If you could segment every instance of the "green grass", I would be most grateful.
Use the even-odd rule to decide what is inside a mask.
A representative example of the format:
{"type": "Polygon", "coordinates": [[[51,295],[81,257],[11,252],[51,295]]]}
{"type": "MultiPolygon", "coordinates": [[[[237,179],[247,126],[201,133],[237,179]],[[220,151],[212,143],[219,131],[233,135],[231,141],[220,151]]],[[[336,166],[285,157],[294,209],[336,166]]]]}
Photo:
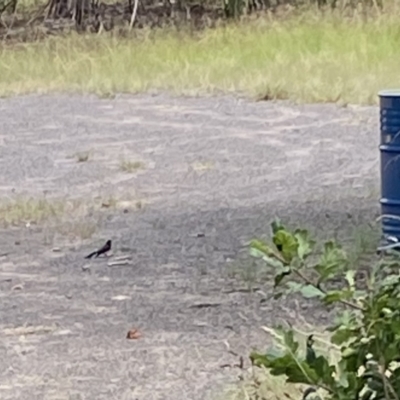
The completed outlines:
{"type": "Polygon", "coordinates": [[[252,96],[272,98],[289,98],[296,101],[308,102],[375,103],[379,89],[400,86],[398,82],[400,59],[400,26],[398,22],[400,11],[394,9],[390,15],[376,15],[367,19],[357,15],[346,19],[330,14],[308,13],[278,20],[266,17],[249,23],[234,24],[194,35],[169,31],[142,32],[140,37],[122,38],[108,35],[88,36],[73,35],[65,38],[51,38],[39,43],[0,47],[0,95],[56,91],[92,92],[103,95],[119,92],[140,92],[152,90],[165,90],[181,94],[200,94],[220,92],[238,92],[252,96]]]}

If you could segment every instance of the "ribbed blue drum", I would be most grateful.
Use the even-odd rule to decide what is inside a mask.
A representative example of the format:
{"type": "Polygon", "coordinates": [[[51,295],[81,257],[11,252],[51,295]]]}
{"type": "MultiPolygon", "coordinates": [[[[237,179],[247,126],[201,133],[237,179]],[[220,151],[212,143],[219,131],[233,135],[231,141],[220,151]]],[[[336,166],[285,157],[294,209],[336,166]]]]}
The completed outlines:
{"type": "Polygon", "coordinates": [[[396,218],[382,217],[382,230],[384,235],[390,235],[396,237],[400,242],[400,89],[395,90],[385,90],[378,93],[380,100],[380,129],[381,133],[380,138],[381,176],[381,209],[382,215],[391,215],[396,218]]]}

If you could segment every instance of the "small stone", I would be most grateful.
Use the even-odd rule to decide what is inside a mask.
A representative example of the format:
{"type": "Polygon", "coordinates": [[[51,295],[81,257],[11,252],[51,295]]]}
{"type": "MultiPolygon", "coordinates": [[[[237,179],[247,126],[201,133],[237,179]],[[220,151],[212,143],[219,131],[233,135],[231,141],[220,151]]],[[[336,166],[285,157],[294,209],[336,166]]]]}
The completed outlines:
{"type": "Polygon", "coordinates": [[[131,260],[122,260],[118,261],[112,261],[108,263],[109,268],[110,267],[122,265],[126,265],[131,264],[130,261],[131,260]]]}
{"type": "Polygon", "coordinates": [[[85,271],[90,271],[91,266],[90,264],[86,264],[81,267],[82,269],[82,271],[87,272],[85,271]]]}
{"type": "Polygon", "coordinates": [[[117,301],[120,301],[127,300],[131,299],[131,297],[123,295],[116,295],[118,296],[114,296],[110,299],[117,301]]]}

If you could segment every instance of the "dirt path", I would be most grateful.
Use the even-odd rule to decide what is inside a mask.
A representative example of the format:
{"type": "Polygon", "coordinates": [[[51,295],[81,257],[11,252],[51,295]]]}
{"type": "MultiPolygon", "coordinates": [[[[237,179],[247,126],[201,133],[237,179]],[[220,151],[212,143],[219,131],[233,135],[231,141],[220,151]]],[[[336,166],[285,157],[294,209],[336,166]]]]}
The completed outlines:
{"type": "Polygon", "coordinates": [[[266,338],[257,329],[259,325],[275,323],[278,317],[293,318],[311,305],[260,303],[260,294],[234,291],[256,281],[255,273],[241,249],[245,240],[268,232],[270,220],[276,215],[291,223],[305,224],[320,235],[336,235],[345,240],[352,227],[373,219],[378,213],[379,186],[378,115],[376,108],[340,108],[329,105],[294,106],[287,103],[257,103],[231,98],[175,98],[164,96],[120,96],[115,99],[69,96],[29,96],[0,100],[0,192],[3,199],[13,199],[25,195],[66,201],[72,199],[89,204],[101,203],[109,208],[88,210],[84,215],[76,215],[73,209],[64,213],[64,235],[50,223],[1,230],[0,238],[0,262],[0,398],[5,400],[62,399],[163,399],[212,399],[230,382],[235,380],[236,372],[220,368],[221,364],[238,362],[226,350],[225,340],[236,351],[245,355],[251,345],[261,345],[266,338]],[[88,264],[82,257],[108,238],[114,241],[114,256],[129,255],[129,264],[109,267],[107,259],[97,259],[88,264]],[[132,174],[122,170],[127,161],[141,161],[144,165],[132,174]],[[135,327],[143,333],[142,339],[130,341],[125,338],[128,330],[135,327]],[[92,238],[76,239],[89,226],[94,226],[92,238]],[[76,153],[90,151],[88,162],[77,162],[76,153]],[[67,241],[66,232],[77,229],[75,237],[67,241]]]}

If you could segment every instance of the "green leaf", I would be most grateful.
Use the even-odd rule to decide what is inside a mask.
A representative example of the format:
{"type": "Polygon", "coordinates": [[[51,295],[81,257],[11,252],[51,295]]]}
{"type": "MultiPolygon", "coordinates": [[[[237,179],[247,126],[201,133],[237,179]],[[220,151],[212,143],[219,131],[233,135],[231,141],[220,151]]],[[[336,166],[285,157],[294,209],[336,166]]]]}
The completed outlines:
{"type": "Polygon", "coordinates": [[[289,267],[282,267],[284,268],[280,269],[279,273],[276,274],[274,280],[274,288],[278,287],[279,285],[285,277],[291,274],[291,268],[289,267]]]}
{"type": "Polygon", "coordinates": [[[334,323],[337,327],[341,326],[349,328],[349,327],[353,328],[357,326],[356,320],[357,322],[355,311],[351,310],[343,310],[339,315],[335,317],[334,322],[334,323]]]}
{"type": "Polygon", "coordinates": [[[273,257],[274,255],[274,251],[269,245],[262,241],[257,239],[253,239],[250,243],[250,251],[253,251],[256,256],[260,257],[264,256],[273,257]]]}
{"type": "Polygon", "coordinates": [[[297,293],[301,292],[303,285],[303,284],[296,282],[292,281],[288,281],[286,284],[286,285],[288,288],[288,293],[297,293]]]}
{"type": "Polygon", "coordinates": [[[300,291],[304,298],[312,298],[317,297],[322,298],[324,295],[324,293],[319,289],[312,285],[305,285],[301,287],[300,291]]]}
{"type": "Polygon", "coordinates": [[[306,284],[306,285],[296,282],[290,281],[286,283],[286,284],[289,289],[289,293],[301,293],[303,297],[308,298],[313,298],[317,297],[321,298],[325,295],[324,294],[321,290],[312,285],[306,284]]]}
{"type": "Polygon", "coordinates": [[[282,225],[281,221],[277,218],[271,223],[271,227],[273,235],[274,235],[280,230],[286,230],[284,226],[282,225]]]}
{"type": "Polygon", "coordinates": [[[297,256],[298,244],[297,239],[291,233],[284,230],[278,230],[275,234],[273,238],[273,242],[287,263],[290,263],[293,259],[293,258],[297,256]]]}
{"type": "Polygon", "coordinates": [[[362,304],[366,298],[368,294],[367,291],[363,290],[355,290],[354,293],[354,300],[358,301],[356,302],[362,304]]]}
{"type": "Polygon", "coordinates": [[[354,289],[355,285],[355,279],[354,279],[356,271],[354,270],[348,270],[346,273],[345,277],[350,289],[354,289]]]}
{"type": "Polygon", "coordinates": [[[314,384],[318,382],[318,377],[315,371],[304,362],[298,359],[290,353],[286,353],[283,357],[277,357],[268,353],[264,355],[261,355],[256,353],[252,353],[250,358],[254,366],[265,366],[273,376],[285,375],[287,382],[296,383],[310,383],[314,384]]]}
{"type": "Polygon", "coordinates": [[[283,357],[285,354],[285,353],[282,349],[275,346],[271,346],[273,347],[268,348],[266,355],[267,355],[268,359],[272,360],[283,357]]]}
{"type": "Polygon", "coordinates": [[[332,374],[336,371],[334,366],[330,366],[328,361],[325,357],[321,355],[317,357],[313,347],[314,342],[312,334],[307,338],[306,351],[306,361],[309,366],[315,371],[319,379],[318,383],[323,383],[328,386],[331,386],[335,384],[335,380],[332,374]]]}
{"type": "MultiPolygon", "coordinates": [[[[287,382],[292,383],[317,384],[318,382],[318,377],[315,371],[304,361],[300,361],[296,362],[294,360],[291,364],[287,365],[285,373],[287,377],[287,382]]],[[[278,372],[280,370],[271,370],[272,375],[281,375],[274,372],[278,372]]]]}
{"type": "Polygon", "coordinates": [[[342,297],[342,292],[340,291],[330,291],[324,296],[323,301],[325,304],[329,304],[340,301],[342,297]]]}
{"type": "Polygon", "coordinates": [[[315,245],[315,241],[311,240],[308,235],[309,235],[307,230],[301,230],[299,229],[295,231],[294,235],[298,243],[298,248],[297,252],[298,257],[302,260],[305,260],[311,253],[315,245]]]}
{"type": "Polygon", "coordinates": [[[250,248],[249,254],[253,257],[262,259],[265,263],[267,265],[274,268],[279,268],[283,267],[283,263],[279,260],[277,258],[268,256],[263,252],[256,248],[250,248]]]}
{"type": "Polygon", "coordinates": [[[269,245],[262,241],[257,239],[255,239],[250,242],[250,248],[249,252],[252,257],[256,258],[260,258],[269,266],[276,268],[283,268],[283,264],[281,260],[279,260],[276,256],[275,250],[270,247],[269,245]]]}
{"type": "Polygon", "coordinates": [[[273,268],[274,268],[275,272],[278,271],[280,271],[285,269],[287,268],[283,266],[285,265],[279,259],[272,257],[265,256],[261,258],[266,264],[267,265],[273,268]]]}
{"type": "Polygon", "coordinates": [[[249,357],[252,364],[252,365],[260,367],[262,366],[268,368],[270,367],[271,360],[267,354],[264,355],[257,352],[252,352],[249,357]]]}
{"type": "Polygon", "coordinates": [[[338,378],[337,380],[339,385],[344,388],[348,388],[349,387],[349,383],[347,371],[347,363],[345,359],[341,359],[338,363],[338,368],[337,375],[338,373],[338,378]]]}
{"type": "Polygon", "coordinates": [[[328,361],[324,356],[320,355],[316,359],[313,364],[313,368],[317,374],[319,378],[319,383],[321,382],[325,385],[329,387],[335,385],[335,379],[333,375],[336,371],[335,367],[330,365],[328,361]]]}
{"type": "Polygon", "coordinates": [[[354,311],[344,310],[341,315],[335,318],[335,325],[327,329],[329,331],[334,332],[331,338],[331,342],[338,345],[342,345],[343,343],[347,342],[351,339],[355,340],[357,337],[360,331],[356,316],[354,311]]]}
{"type": "Polygon", "coordinates": [[[332,291],[329,291],[322,299],[324,303],[328,305],[333,303],[352,299],[353,293],[352,291],[348,290],[336,290],[332,291]]]}
{"type": "Polygon", "coordinates": [[[320,276],[320,280],[326,280],[336,276],[343,271],[346,267],[348,263],[347,257],[345,252],[334,241],[330,241],[325,243],[323,253],[318,264],[315,266],[315,270],[317,271],[320,276]]]}
{"type": "Polygon", "coordinates": [[[352,337],[354,336],[354,334],[353,330],[347,329],[339,329],[332,335],[331,340],[331,341],[333,344],[340,345],[346,342],[352,337]]]}
{"type": "Polygon", "coordinates": [[[279,338],[279,341],[284,348],[291,353],[295,354],[298,350],[299,346],[299,343],[295,340],[294,335],[294,333],[292,329],[288,329],[280,325],[274,328],[274,336],[279,338]]]}
{"type": "Polygon", "coordinates": [[[343,359],[349,358],[353,356],[358,354],[357,350],[353,348],[344,348],[346,349],[342,350],[342,355],[343,359]]]}
{"type": "Polygon", "coordinates": [[[382,281],[381,279],[380,286],[383,287],[397,285],[399,284],[400,276],[396,275],[388,275],[390,276],[386,276],[382,281]]]}

